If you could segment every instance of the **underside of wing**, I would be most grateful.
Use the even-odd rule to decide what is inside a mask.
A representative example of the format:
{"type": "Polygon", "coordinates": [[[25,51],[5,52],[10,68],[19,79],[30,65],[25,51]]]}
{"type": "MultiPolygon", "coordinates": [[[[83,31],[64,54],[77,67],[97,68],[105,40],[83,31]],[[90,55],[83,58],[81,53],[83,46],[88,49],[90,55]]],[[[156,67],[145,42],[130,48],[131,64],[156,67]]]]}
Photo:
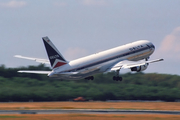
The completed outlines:
{"type": "Polygon", "coordinates": [[[28,73],[41,74],[48,74],[52,72],[50,71],[31,71],[25,70],[21,70],[17,72],[22,73],[28,73]]]}
{"type": "Polygon", "coordinates": [[[160,62],[158,61],[163,61],[163,59],[155,59],[157,60],[145,61],[141,61],[135,62],[137,61],[126,61],[128,60],[121,61],[117,63],[108,69],[105,73],[108,72],[116,71],[122,69],[122,68],[125,69],[130,69],[135,67],[146,66],[147,67],[149,63],[160,62]]]}
{"type": "Polygon", "coordinates": [[[121,61],[117,63],[107,69],[104,73],[106,73],[119,70],[121,69],[123,65],[123,61],[121,61]]]}
{"type": "Polygon", "coordinates": [[[131,61],[127,64],[125,64],[121,67],[123,68],[126,69],[130,68],[129,69],[134,67],[141,66],[151,63],[162,61],[164,60],[162,59],[157,59],[155,60],[147,61],[135,62],[131,61]]]}
{"type": "Polygon", "coordinates": [[[30,60],[31,60],[41,63],[46,64],[50,64],[50,63],[48,59],[43,59],[37,58],[27,57],[19,55],[15,55],[14,57],[19,58],[30,60]]]}

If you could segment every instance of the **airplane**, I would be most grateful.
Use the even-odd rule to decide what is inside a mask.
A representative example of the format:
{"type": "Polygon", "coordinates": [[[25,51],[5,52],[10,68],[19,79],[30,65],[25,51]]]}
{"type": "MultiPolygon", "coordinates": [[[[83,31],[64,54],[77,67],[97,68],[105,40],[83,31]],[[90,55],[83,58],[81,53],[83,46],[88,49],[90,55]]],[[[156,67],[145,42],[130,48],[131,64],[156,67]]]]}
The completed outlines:
{"type": "Polygon", "coordinates": [[[23,56],[19,55],[15,55],[14,57],[31,60],[45,64],[50,64],[52,68],[52,71],[42,71],[32,70],[34,71],[22,70],[21,70],[17,72],[24,73],[46,74],[47,74],[48,77],[63,80],[74,80],[83,79],[92,80],[94,79],[93,75],[98,73],[102,73],[115,72],[115,76],[112,77],[113,80],[118,81],[122,81],[122,77],[120,75],[120,70],[123,69],[129,69],[132,71],[140,72],[146,70],[149,64],[149,63],[160,62],[158,61],[163,61],[163,59],[159,59],[148,61],[149,58],[155,50],[155,47],[150,41],[146,40],[140,40],[124,45],[107,50],[100,52],[84,57],[70,61],[67,61],[58,50],[48,37],[42,37],[43,42],[46,49],[47,55],[49,59],[44,59],[28,57],[23,56]]]}

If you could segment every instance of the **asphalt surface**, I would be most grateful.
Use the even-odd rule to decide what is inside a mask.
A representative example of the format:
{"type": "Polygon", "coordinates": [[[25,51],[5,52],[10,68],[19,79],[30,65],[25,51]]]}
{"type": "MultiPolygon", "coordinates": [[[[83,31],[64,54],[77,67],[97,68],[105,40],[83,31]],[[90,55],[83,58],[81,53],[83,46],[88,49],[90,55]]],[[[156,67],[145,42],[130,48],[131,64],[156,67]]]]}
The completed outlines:
{"type": "Polygon", "coordinates": [[[0,110],[0,114],[67,114],[71,113],[88,114],[167,114],[180,115],[180,111],[169,111],[153,110],[126,110],[110,109],[55,109],[53,110],[0,110]]]}

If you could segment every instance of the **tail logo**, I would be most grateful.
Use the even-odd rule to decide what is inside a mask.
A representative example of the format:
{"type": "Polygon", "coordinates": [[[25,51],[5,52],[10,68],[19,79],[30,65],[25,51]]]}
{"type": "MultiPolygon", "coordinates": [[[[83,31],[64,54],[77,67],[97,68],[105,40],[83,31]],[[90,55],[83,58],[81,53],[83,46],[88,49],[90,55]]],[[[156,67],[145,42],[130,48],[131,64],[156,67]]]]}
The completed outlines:
{"type": "Polygon", "coordinates": [[[60,57],[58,54],[56,55],[48,57],[51,59],[56,59],[60,57]]]}
{"type": "Polygon", "coordinates": [[[49,56],[49,60],[51,64],[51,66],[53,69],[61,66],[67,64],[67,62],[58,50],[50,40],[48,37],[43,37],[43,41],[47,52],[48,58],[49,56]]]}

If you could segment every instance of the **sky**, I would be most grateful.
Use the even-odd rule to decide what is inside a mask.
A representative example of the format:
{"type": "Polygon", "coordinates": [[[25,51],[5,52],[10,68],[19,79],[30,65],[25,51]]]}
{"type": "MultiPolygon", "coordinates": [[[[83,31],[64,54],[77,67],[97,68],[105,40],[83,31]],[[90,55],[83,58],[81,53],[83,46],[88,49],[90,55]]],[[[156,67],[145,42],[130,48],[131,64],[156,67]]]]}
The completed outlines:
{"type": "Polygon", "coordinates": [[[115,47],[131,42],[144,39],[150,41],[155,45],[156,49],[153,55],[150,56],[150,60],[155,59],[164,58],[163,62],[151,64],[145,72],[150,73],[173,74],[180,75],[180,6],[180,0],[0,0],[0,56],[0,64],[3,64],[7,67],[16,67],[32,65],[38,65],[38,63],[22,59],[14,58],[13,55],[20,55],[41,58],[47,58],[44,46],[41,37],[48,36],[67,60],[71,60],[115,47]]]}

